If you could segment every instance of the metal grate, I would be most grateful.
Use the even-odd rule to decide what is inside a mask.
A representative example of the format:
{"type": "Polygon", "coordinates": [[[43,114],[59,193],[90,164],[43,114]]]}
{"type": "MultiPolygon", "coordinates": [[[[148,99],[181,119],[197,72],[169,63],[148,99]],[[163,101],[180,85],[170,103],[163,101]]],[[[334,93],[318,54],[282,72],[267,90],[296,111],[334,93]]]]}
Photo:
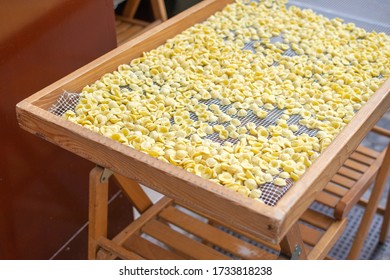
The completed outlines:
{"type": "MultiPolygon", "coordinates": [[[[344,6],[340,3],[352,2],[348,0],[340,1],[306,1],[290,1],[290,5],[295,5],[302,8],[310,8],[330,18],[338,17],[346,15],[337,11],[339,6],[344,6]]],[[[253,122],[257,127],[262,126],[266,128],[272,125],[276,124],[276,122],[285,111],[276,108],[270,111],[263,107],[262,109],[269,112],[266,118],[262,119],[258,118],[251,110],[247,110],[248,114],[245,117],[231,116],[240,120],[242,124],[236,128],[244,126],[249,122],[253,122]]],[[[274,206],[285,193],[290,189],[294,181],[288,178],[286,187],[278,187],[269,182],[258,187],[262,189],[261,199],[268,205],[274,206]]],[[[68,110],[74,110],[80,99],[78,94],[65,92],[52,107],[48,110],[56,115],[61,116],[68,110]]],[[[386,23],[379,23],[369,19],[365,20],[364,16],[368,14],[366,12],[358,15],[353,15],[344,18],[355,23],[359,26],[369,31],[374,30],[379,31],[384,31],[390,35],[390,22],[386,23]]],[[[290,125],[298,125],[298,130],[293,134],[298,135],[305,133],[311,136],[315,136],[318,131],[306,128],[298,123],[302,118],[298,115],[292,115],[287,122],[290,125]]],[[[216,133],[205,136],[204,138],[222,144],[226,142],[233,144],[237,143],[238,139],[229,138],[225,140],[221,140],[216,133]]],[[[225,114],[232,105],[222,106],[219,100],[210,99],[202,102],[207,105],[216,104],[225,114]]],[[[245,50],[249,50],[255,53],[254,45],[258,41],[251,41],[242,48],[245,50]]],[[[390,1],[382,0],[384,6],[384,10],[390,10],[390,1]]],[[[297,55],[290,48],[282,55],[291,56],[297,55]]],[[[283,40],[281,36],[271,38],[272,43],[280,42],[283,40]]],[[[196,114],[191,114],[192,120],[197,120],[196,114]]],[[[362,4],[363,12],[366,6],[362,4]]],[[[211,126],[216,123],[210,123],[211,126]]],[[[225,127],[229,124],[226,122],[225,127]]],[[[277,64],[272,65],[277,67],[277,64]]],[[[390,20],[386,18],[388,22],[390,20]]],[[[274,178],[278,176],[277,174],[274,178]]]]}

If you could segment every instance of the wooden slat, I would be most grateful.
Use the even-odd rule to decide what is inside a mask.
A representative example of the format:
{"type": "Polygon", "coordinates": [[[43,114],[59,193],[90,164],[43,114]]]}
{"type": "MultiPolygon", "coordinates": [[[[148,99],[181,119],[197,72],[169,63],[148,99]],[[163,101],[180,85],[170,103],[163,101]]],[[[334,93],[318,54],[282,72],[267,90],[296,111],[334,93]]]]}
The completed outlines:
{"type": "Polygon", "coordinates": [[[318,243],[322,236],[323,232],[319,230],[309,227],[307,225],[300,223],[299,226],[299,228],[302,234],[303,242],[313,247],[318,243]]]}
{"type": "Polygon", "coordinates": [[[123,243],[123,247],[135,252],[146,259],[153,260],[181,260],[185,258],[173,252],[163,248],[143,238],[138,235],[134,235],[123,243]]]}
{"type": "Polygon", "coordinates": [[[351,188],[355,183],[357,181],[348,178],[339,174],[335,174],[330,181],[342,186],[343,186],[347,188],[351,188]]]}
{"type": "Polygon", "coordinates": [[[308,209],[302,216],[300,220],[319,228],[324,230],[328,228],[329,228],[333,221],[333,219],[323,214],[317,212],[311,209],[308,209]]]}
{"type": "Polygon", "coordinates": [[[323,234],[321,238],[315,245],[308,255],[308,259],[315,260],[324,259],[334,245],[337,241],[343,232],[345,228],[347,223],[347,219],[342,219],[344,220],[332,222],[332,224],[327,231],[323,234]]]}
{"type": "Polygon", "coordinates": [[[147,223],[142,229],[143,232],[162,242],[175,250],[179,251],[187,256],[192,259],[203,259],[226,260],[230,258],[216,251],[211,248],[188,237],[174,230],[165,224],[160,222],[156,220],[152,220],[147,223]]]}
{"type": "Polygon", "coordinates": [[[319,193],[315,200],[323,204],[332,208],[334,208],[337,204],[339,202],[340,198],[336,196],[331,194],[324,191],[323,191],[319,193]]]}
{"type": "Polygon", "coordinates": [[[338,174],[342,175],[356,181],[362,176],[362,173],[346,167],[344,166],[338,170],[338,174]]]}
{"type": "Polygon", "coordinates": [[[167,207],[158,215],[167,221],[202,239],[215,245],[243,259],[274,259],[275,256],[261,249],[222,231],[210,225],[200,221],[184,213],[173,207],[167,207]]]}
{"type": "Polygon", "coordinates": [[[99,238],[98,243],[99,246],[106,250],[110,252],[114,252],[115,256],[125,260],[142,260],[145,258],[143,258],[139,255],[133,252],[127,250],[121,246],[117,244],[112,241],[105,238],[99,238]]]}
{"type": "Polygon", "coordinates": [[[242,230],[233,226],[232,223],[228,223],[224,221],[220,220],[216,220],[213,216],[205,212],[198,211],[187,206],[186,208],[187,208],[201,216],[205,217],[209,220],[209,224],[215,227],[222,226],[232,231],[233,231],[242,236],[248,238],[253,241],[263,245],[272,249],[276,251],[280,251],[280,246],[277,244],[273,244],[263,239],[261,239],[256,235],[244,230],[242,230]]]}
{"type": "Polygon", "coordinates": [[[323,189],[327,192],[332,194],[341,198],[342,197],[348,193],[349,189],[339,185],[335,184],[331,182],[323,189]]]}
{"type": "Polygon", "coordinates": [[[361,153],[354,152],[350,157],[356,161],[360,162],[367,165],[371,165],[375,159],[374,157],[370,157],[361,153]]]}
{"type": "Polygon", "coordinates": [[[390,130],[382,128],[383,127],[376,126],[371,130],[374,132],[383,136],[385,136],[389,138],[390,138],[390,130]]]}
{"type": "Polygon", "coordinates": [[[380,152],[374,150],[369,148],[362,145],[361,145],[357,147],[356,151],[362,154],[372,158],[374,159],[378,157],[380,153],[380,152]]]}
{"type": "Polygon", "coordinates": [[[352,159],[348,159],[344,164],[344,166],[345,166],[360,172],[363,173],[368,169],[368,166],[364,164],[358,162],[352,159]]]}

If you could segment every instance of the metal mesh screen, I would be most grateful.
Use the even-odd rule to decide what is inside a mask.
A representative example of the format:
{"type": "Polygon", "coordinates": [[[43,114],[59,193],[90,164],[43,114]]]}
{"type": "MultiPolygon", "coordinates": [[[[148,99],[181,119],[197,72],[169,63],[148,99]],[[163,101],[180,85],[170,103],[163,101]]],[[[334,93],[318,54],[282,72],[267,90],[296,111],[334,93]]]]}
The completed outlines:
{"type": "Polygon", "coordinates": [[[47,110],[50,112],[58,116],[62,116],[65,112],[69,110],[74,111],[75,107],[79,103],[80,97],[78,93],[74,93],[64,92],[58,99],[55,104],[54,104],[47,110]]]}
{"type": "MultiPolygon", "coordinates": [[[[294,5],[303,8],[310,8],[330,18],[341,17],[337,12],[337,5],[340,5],[339,1],[290,1],[289,5],[294,5]],[[329,6],[320,6],[322,3],[327,3],[329,6]],[[313,2],[315,5],[310,4],[313,2]]],[[[272,125],[275,125],[280,116],[285,112],[276,108],[271,111],[263,107],[262,109],[268,112],[266,118],[262,119],[258,118],[251,110],[247,110],[248,114],[244,117],[240,117],[236,115],[231,116],[240,120],[241,125],[236,128],[245,126],[248,122],[252,122],[257,126],[263,126],[267,128],[272,125]]],[[[286,179],[286,187],[280,187],[270,183],[266,183],[261,186],[262,194],[260,198],[268,205],[274,206],[285,193],[290,189],[293,184],[293,179],[286,179]]],[[[51,112],[56,115],[61,116],[68,110],[73,110],[78,103],[80,96],[76,93],[71,93],[65,92],[49,110],[51,112]]],[[[385,32],[390,35],[390,21],[388,24],[382,23],[377,23],[369,20],[364,22],[364,18],[356,16],[351,16],[351,21],[356,23],[360,27],[364,28],[368,31],[385,32]]],[[[298,130],[293,134],[298,135],[305,133],[311,136],[315,136],[318,131],[306,128],[298,123],[302,119],[300,115],[292,115],[287,121],[288,125],[298,125],[298,130]]],[[[231,138],[222,141],[219,137],[217,132],[204,137],[204,139],[208,139],[221,144],[228,142],[234,144],[239,140],[231,138]]],[[[202,102],[207,105],[216,104],[225,114],[232,105],[221,105],[219,100],[210,99],[202,102]]],[[[256,52],[253,46],[257,41],[251,41],[242,48],[249,51],[256,52]]],[[[288,48],[283,55],[290,56],[296,56],[295,52],[288,48]]],[[[283,41],[281,36],[271,38],[272,43],[283,41]]],[[[196,121],[198,116],[191,114],[191,118],[196,121]]],[[[390,9],[390,3],[384,4],[385,8],[390,9]]],[[[352,2],[347,0],[342,1],[343,2],[352,2]]],[[[273,66],[278,66],[275,62],[273,66]]],[[[208,123],[214,125],[217,123],[208,123]]],[[[278,177],[277,174],[274,178],[278,177]]],[[[225,123],[225,127],[228,125],[225,123]]]]}

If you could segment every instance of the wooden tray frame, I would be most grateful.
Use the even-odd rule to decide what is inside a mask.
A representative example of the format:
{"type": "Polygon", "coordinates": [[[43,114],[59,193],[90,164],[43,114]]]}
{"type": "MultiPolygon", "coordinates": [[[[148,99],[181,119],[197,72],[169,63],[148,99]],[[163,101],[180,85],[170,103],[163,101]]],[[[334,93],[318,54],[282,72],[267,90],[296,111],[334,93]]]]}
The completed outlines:
{"type": "Polygon", "coordinates": [[[114,71],[118,65],[125,63],[162,44],[168,39],[197,23],[201,22],[234,0],[206,0],[97,59],[17,104],[16,110],[19,123],[22,128],[38,136],[97,164],[145,185],[181,203],[256,236],[268,242],[279,244],[287,232],[291,228],[353,151],[390,106],[390,79],[377,91],[329,146],[295,184],[274,207],[268,206],[230,191],[221,186],[110,139],[97,134],[87,129],[54,115],[47,110],[65,90],[69,92],[80,92],[85,85],[92,83],[106,73],[114,71]]]}

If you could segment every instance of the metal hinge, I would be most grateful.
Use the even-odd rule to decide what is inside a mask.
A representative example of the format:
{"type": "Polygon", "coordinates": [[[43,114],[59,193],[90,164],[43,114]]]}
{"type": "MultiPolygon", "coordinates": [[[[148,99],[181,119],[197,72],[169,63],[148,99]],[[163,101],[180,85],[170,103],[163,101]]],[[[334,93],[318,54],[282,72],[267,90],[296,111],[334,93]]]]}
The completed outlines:
{"type": "Polygon", "coordinates": [[[296,245],[293,252],[291,256],[291,260],[298,260],[302,252],[302,249],[300,245],[298,244],[296,244],[296,245]]]}
{"type": "Polygon", "coordinates": [[[106,168],[105,167],[101,176],[100,181],[101,183],[105,183],[110,177],[113,173],[112,171],[106,168]]]}

